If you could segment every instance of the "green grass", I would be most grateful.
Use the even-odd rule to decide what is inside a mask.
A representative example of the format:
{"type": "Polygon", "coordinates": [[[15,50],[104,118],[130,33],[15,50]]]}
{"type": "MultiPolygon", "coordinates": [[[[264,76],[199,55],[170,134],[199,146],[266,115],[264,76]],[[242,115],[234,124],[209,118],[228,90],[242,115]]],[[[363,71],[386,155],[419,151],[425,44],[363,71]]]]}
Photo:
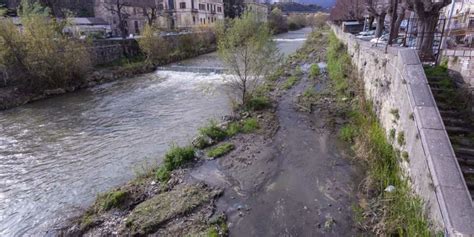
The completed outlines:
{"type": "Polygon", "coordinates": [[[329,35],[329,44],[327,54],[327,68],[329,76],[333,84],[335,91],[339,97],[348,97],[348,87],[349,89],[348,75],[350,74],[350,70],[352,70],[350,58],[347,54],[345,50],[345,46],[338,40],[332,31],[329,35]]]}
{"type": "Polygon", "coordinates": [[[389,137],[391,141],[395,140],[396,132],[396,131],[393,127],[389,132],[389,137]]]}
{"type": "Polygon", "coordinates": [[[113,191],[99,195],[98,199],[99,207],[102,211],[107,211],[113,208],[118,208],[123,204],[126,199],[128,195],[128,193],[124,191],[119,190],[117,191],[113,191]]]}
{"type": "Polygon", "coordinates": [[[247,133],[251,133],[255,131],[259,128],[259,124],[257,119],[255,118],[247,118],[249,119],[245,119],[242,123],[242,132],[247,133]]]}
{"type": "Polygon", "coordinates": [[[247,102],[245,106],[246,110],[252,111],[256,111],[263,110],[271,106],[270,100],[267,97],[263,96],[255,96],[250,99],[247,102]]]}
{"type": "Polygon", "coordinates": [[[312,79],[314,79],[320,75],[320,70],[318,65],[316,64],[312,64],[310,68],[309,77],[312,79]]]}
{"type": "Polygon", "coordinates": [[[357,134],[356,134],[357,132],[355,128],[351,125],[349,124],[345,124],[339,131],[339,135],[340,139],[341,139],[347,142],[353,142],[354,139],[357,134]]]}
{"type": "Polygon", "coordinates": [[[405,145],[405,135],[403,131],[401,131],[398,133],[397,140],[398,144],[401,146],[405,145]]]}
{"type": "Polygon", "coordinates": [[[181,167],[186,164],[192,161],[195,157],[195,148],[191,146],[181,147],[173,144],[165,155],[162,165],[156,170],[155,175],[156,179],[162,182],[168,181],[171,175],[171,171],[181,167]]]}
{"type": "Polygon", "coordinates": [[[212,139],[216,141],[220,141],[224,140],[227,136],[227,132],[218,127],[216,122],[214,121],[210,121],[208,125],[199,129],[200,134],[207,136],[212,139]]]}
{"type": "Polygon", "coordinates": [[[282,88],[287,90],[292,88],[299,80],[299,78],[295,76],[290,76],[284,83],[282,87],[282,88]]]}
{"type": "Polygon", "coordinates": [[[217,158],[225,155],[236,148],[235,147],[232,143],[223,143],[213,148],[207,152],[207,156],[211,157],[212,158],[217,158]]]}
{"type": "MultiPolygon", "coordinates": [[[[366,162],[368,186],[365,191],[370,204],[357,212],[369,213],[373,218],[357,221],[369,224],[378,235],[391,236],[430,236],[434,234],[429,228],[429,224],[424,214],[422,202],[417,196],[413,195],[409,183],[403,178],[403,172],[400,167],[398,161],[400,154],[396,152],[387,138],[387,133],[380,124],[371,103],[363,98],[364,94],[362,90],[358,96],[358,103],[346,114],[350,117],[348,124],[341,129],[340,133],[343,140],[352,140],[357,156],[366,162]],[[390,185],[396,186],[394,192],[384,192],[385,188],[390,185]]],[[[330,45],[328,52],[328,74],[334,82],[333,86],[342,94],[352,87],[358,87],[344,75],[351,71],[351,65],[347,63],[348,56],[344,47],[332,33],[329,37],[330,45]]],[[[399,143],[405,143],[405,138],[403,132],[398,132],[399,143]]],[[[389,132],[389,137],[395,137],[395,129],[389,132]]],[[[408,158],[408,153],[403,152],[400,156],[408,158]]],[[[364,218],[359,214],[356,218],[364,218]]]]}
{"type": "Polygon", "coordinates": [[[226,131],[226,133],[228,137],[232,137],[236,135],[242,131],[242,129],[240,123],[236,122],[231,122],[233,123],[230,123],[226,131]]]}
{"type": "Polygon", "coordinates": [[[165,155],[163,163],[165,168],[169,171],[171,171],[178,168],[182,166],[188,162],[193,160],[195,156],[195,152],[194,148],[190,146],[184,147],[180,147],[176,145],[172,145],[170,149],[165,155]]]}
{"type": "Polygon", "coordinates": [[[273,82],[278,80],[282,75],[283,77],[284,72],[284,68],[282,67],[278,67],[278,68],[274,73],[270,75],[267,79],[268,80],[273,82]]]}

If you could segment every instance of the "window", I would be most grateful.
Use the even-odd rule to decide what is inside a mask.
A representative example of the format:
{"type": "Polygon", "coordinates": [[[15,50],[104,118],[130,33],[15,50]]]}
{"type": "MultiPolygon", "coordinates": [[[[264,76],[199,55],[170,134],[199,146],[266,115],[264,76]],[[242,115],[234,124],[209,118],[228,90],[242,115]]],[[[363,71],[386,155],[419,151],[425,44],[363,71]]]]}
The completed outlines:
{"type": "Polygon", "coordinates": [[[208,3],[207,5],[207,11],[211,10],[210,9],[210,7],[208,3]]]}
{"type": "Polygon", "coordinates": [[[185,9],[186,7],[186,3],[184,2],[180,2],[180,9],[185,9]]]}
{"type": "Polygon", "coordinates": [[[158,10],[163,10],[164,8],[163,4],[158,4],[158,8],[157,6],[158,10]]]}
{"type": "Polygon", "coordinates": [[[217,12],[222,12],[222,8],[221,7],[217,7],[217,12]]]}
{"type": "Polygon", "coordinates": [[[196,19],[194,15],[193,18],[193,24],[196,24],[196,19]]]}

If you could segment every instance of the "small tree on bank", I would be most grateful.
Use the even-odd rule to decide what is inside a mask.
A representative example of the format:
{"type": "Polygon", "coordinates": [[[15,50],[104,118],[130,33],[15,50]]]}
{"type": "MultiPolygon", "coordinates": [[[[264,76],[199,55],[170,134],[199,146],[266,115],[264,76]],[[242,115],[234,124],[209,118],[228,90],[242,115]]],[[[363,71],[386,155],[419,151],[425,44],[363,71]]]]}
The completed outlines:
{"type": "Polygon", "coordinates": [[[276,45],[272,40],[272,35],[267,24],[258,22],[256,16],[250,13],[244,13],[240,18],[236,18],[230,21],[228,27],[225,29],[223,24],[218,27],[218,52],[220,57],[231,74],[229,81],[229,85],[236,94],[237,99],[241,105],[245,105],[254,94],[257,87],[262,83],[263,79],[269,75],[278,64],[281,58],[280,54],[276,45]]]}
{"type": "Polygon", "coordinates": [[[168,56],[169,50],[169,44],[164,38],[160,36],[160,32],[157,27],[153,25],[149,25],[145,25],[142,33],[142,37],[138,40],[139,46],[141,50],[144,54],[146,58],[147,63],[151,64],[155,64],[161,62],[164,58],[164,57],[168,56]]]}

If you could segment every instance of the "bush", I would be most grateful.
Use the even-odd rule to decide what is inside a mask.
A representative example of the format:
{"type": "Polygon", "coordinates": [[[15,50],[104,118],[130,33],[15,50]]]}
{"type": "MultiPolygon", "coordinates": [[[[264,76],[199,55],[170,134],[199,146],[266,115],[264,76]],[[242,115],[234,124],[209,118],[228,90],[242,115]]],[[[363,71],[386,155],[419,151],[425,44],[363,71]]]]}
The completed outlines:
{"type": "Polygon", "coordinates": [[[248,101],[245,106],[247,110],[256,111],[265,109],[269,107],[270,106],[270,102],[268,98],[264,96],[255,96],[248,100],[248,101]]]}
{"type": "Polygon", "coordinates": [[[236,122],[231,122],[233,123],[230,123],[226,131],[227,136],[230,137],[237,135],[242,129],[240,124],[236,122]]]}
{"type": "Polygon", "coordinates": [[[143,30],[142,37],[138,41],[141,51],[145,54],[147,63],[153,64],[161,62],[168,57],[170,52],[168,42],[164,38],[160,36],[160,31],[155,26],[151,26],[146,24],[143,30]]]}
{"type": "Polygon", "coordinates": [[[22,24],[21,32],[16,25],[9,19],[4,19],[0,20],[0,65],[4,66],[9,79],[8,84],[22,85],[24,88],[28,88],[34,90],[40,90],[54,88],[62,88],[81,84],[91,67],[91,58],[85,42],[80,42],[70,38],[63,34],[63,29],[67,25],[67,21],[61,20],[51,20],[49,16],[49,9],[43,7],[38,3],[32,4],[25,0],[22,1],[19,13],[22,24]]]}
{"type": "Polygon", "coordinates": [[[283,85],[283,89],[290,89],[299,81],[298,77],[294,76],[292,76],[288,78],[283,85]]]}
{"type": "Polygon", "coordinates": [[[212,158],[217,158],[222,156],[225,155],[236,148],[235,147],[232,143],[224,143],[208,151],[207,155],[212,158]]]}
{"type": "Polygon", "coordinates": [[[163,163],[165,168],[169,171],[171,171],[175,169],[180,167],[195,158],[195,151],[193,147],[181,147],[174,145],[172,145],[170,149],[166,154],[163,163]]]}
{"type": "Polygon", "coordinates": [[[242,124],[242,131],[245,133],[251,133],[258,129],[259,127],[259,125],[257,119],[253,118],[249,118],[245,120],[244,120],[242,124]]]}
{"type": "Polygon", "coordinates": [[[313,79],[314,79],[318,76],[320,75],[320,70],[318,65],[316,64],[312,64],[310,68],[310,70],[309,77],[313,79]]]}
{"type": "Polygon", "coordinates": [[[170,179],[171,175],[171,171],[169,170],[164,166],[160,166],[160,167],[156,172],[156,179],[160,181],[161,182],[166,182],[170,179]]]}
{"type": "Polygon", "coordinates": [[[117,208],[121,206],[124,202],[126,199],[128,195],[128,193],[124,191],[114,191],[112,192],[106,193],[100,196],[99,195],[98,202],[101,210],[106,211],[107,211],[113,208],[117,208]]]}
{"type": "Polygon", "coordinates": [[[357,133],[357,132],[356,128],[351,125],[345,125],[340,129],[339,133],[339,137],[343,140],[349,142],[353,142],[355,137],[357,133]]]}
{"type": "Polygon", "coordinates": [[[205,127],[200,128],[199,130],[202,135],[207,136],[212,139],[216,141],[220,141],[224,140],[227,136],[227,132],[218,127],[216,123],[213,121],[211,121],[209,125],[205,127]]]}

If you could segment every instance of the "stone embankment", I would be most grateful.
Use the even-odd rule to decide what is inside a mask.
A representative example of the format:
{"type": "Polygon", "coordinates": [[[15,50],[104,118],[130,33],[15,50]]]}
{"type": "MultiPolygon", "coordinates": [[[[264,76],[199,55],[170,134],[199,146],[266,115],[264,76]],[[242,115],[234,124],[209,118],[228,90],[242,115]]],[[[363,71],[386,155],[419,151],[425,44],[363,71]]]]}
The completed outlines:
{"type": "Polygon", "coordinates": [[[353,64],[363,82],[367,99],[373,102],[376,113],[382,125],[386,131],[394,131],[386,134],[388,140],[391,133],[403,138],[403,142],[393,145],[398,149],[408,154],[411,159],[400,161],[401,165],[411,182],[412,188],[424,201],[425,209],[433,224],[448,235],[459,236],[474,236],[474,207],[455,154],[431,91],[421,63],[415,51],[411,49],[390,47],[386,54],[383,48],[375,47],[370,43],[356,39],[353,35],[345,33],[338,27],[332,26],[333,30],[341,41],[346,44],[353,64]]]}

